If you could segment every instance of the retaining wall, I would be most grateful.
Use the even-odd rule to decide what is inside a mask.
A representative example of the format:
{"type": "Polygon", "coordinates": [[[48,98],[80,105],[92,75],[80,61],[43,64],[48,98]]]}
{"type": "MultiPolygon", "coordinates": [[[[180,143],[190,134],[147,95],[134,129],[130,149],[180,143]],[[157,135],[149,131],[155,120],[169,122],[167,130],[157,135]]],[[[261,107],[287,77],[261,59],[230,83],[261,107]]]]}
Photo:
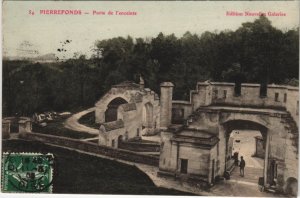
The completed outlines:
{"type": "Polygon", "coordinates": [[[160,150],[160,144],[158,143],[148,143],[132,142],[123,142],[119,144],[119,148],[129,150],[140,152],[159,152],[160,150]]]}
{"type": "Polygon", "coordinates": [[[130,151],[123,150],[121,149],[117,149],[88,142],[84,142],[80,140],[73,139],[64,137],[60,137],[51,135],[40,134],[34,133],[22,133],[21,135],[20,133],[20,138],[28,140],[32,140],[39,141],[46,143],[50,143],[52,144],[66,147],[76,149],[87,152],[97,154],[103,155],[114,158],[132,162],[146,164],[154,166],[158,166],[159,162],[159,158],[158,157],[140,154],[130,151]]]}

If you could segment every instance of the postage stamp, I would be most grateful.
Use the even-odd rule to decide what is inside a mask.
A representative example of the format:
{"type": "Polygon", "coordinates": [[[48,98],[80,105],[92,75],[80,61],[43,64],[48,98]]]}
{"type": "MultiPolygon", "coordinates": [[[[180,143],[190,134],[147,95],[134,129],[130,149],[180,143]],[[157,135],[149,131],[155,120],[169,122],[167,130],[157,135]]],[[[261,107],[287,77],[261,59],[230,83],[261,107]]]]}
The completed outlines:
{"type": "Polygon", "coordinates": [[[53,170],[54,156],[50,153],[46,154],[36,153],[3,153],[2,160],[2,192],[25,192],[52,193],[52,184],[53,170]]]}

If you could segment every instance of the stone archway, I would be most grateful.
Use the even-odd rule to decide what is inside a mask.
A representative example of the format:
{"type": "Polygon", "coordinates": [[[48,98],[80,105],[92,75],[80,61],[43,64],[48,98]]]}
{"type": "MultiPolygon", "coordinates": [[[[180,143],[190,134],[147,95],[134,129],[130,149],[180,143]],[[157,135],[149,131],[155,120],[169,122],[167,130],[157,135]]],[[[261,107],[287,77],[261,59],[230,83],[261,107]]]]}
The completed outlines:
{"type": "Polygon", "coordinates": [[[148,128],[153,128],[153,105],[149,102],[145,104],[143,108],[143,127],[148,128]]]}
{"type": "Polygon", "coordinates": [[[105,122],[109,122],[116,121],[118,118],[118,107],[122,104],[128,103],[125,99],[121,97],[116,97],[118,98],[115,98],[108,103],[107,108],[105,112],[105,122]]]}
{"type": "Polygon", "coordinates": [[[239,120],[230,120],[223,123],[222,124],[225,130],[226,139],[228,142],[229,137],[233,130],[249,130],[260,131],[261,134],[264,141],[264,149],[266,146],[266,140],[268,128],[265,126],[259,123],[253,121],[247,120],[241,120],[237,119],[239,120]]]}
{"type": "MultiPolygon", "coordinates": [[[[269,145],[268,138],[268,133],[269,129],[265,126],[260,123],[250,120],[240,120],[230,120],[221,124],[224,130],[224,135],[225,143],[224,141],[225,159],[225,166],[224,170],[227,171],[233,164],[237,157],[238,161],[242,155],[243,155],[246,162],[246,166],[251,162],[251,164],[248,168],[246,167],[246,175],[248,170],[247,181],[250,180],[255,183],[257,183],[260,177],[264,178],[264,182],[272,185],[274,182],[274,177],[276,170],[274,169],[271,170],[268,160],[268,149],[269,145]],[[252,155],[250,150],[255,149],[255,141],[254,137],[258,134],[262,134],[261,135],[263,143],[263,148],[265,152],[264,155],[264,159],[257,159],[252,155]],[[233,132],[238,133],[239,141],[236,145],[240,145],[243,149],[235,151],[238,153],[238,158],[236,154],[232,156],[231,148],[230,147],[233,141],[237,141],[230,138],[233,132]],[[243,136],[243,132],[247,136],[243,136]],[[251,133],[254,133],[252,138],[251,133]],[[253,164],[258,164],[254,167],[253,164]],[[250,152],[244,152],[248,150],[250,152]]],[[[238,173],[238,169],[232,172],[234,174],[238,173]]]]}

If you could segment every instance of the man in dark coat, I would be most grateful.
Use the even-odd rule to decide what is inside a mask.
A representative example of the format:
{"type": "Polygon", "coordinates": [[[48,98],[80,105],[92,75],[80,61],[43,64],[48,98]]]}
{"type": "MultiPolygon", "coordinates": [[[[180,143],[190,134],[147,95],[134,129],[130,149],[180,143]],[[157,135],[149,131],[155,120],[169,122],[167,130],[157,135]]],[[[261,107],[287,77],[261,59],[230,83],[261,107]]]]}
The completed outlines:
{"type": "Polygon", "coordinates": [[[240,176],[244,177],[244,171],[245,165],[246,165],[244,160],[243,157],[244,156],[241,156],[240,167],[240,176]]]}

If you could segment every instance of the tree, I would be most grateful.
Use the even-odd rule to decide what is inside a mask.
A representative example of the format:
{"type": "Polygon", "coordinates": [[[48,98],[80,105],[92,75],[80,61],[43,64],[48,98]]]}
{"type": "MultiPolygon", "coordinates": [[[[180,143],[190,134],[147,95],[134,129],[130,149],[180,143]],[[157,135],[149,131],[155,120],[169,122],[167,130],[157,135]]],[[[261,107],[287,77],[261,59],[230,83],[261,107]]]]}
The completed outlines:
{"type": "Polygon", "coordinates": [[[72,58],[63,62],[47,63],[36,63],[28,61],[3,61],[3,115],[9,116],[19,112],[24,115],[30,115],[34,112],[39,112],[51,110],[72,110],[76,108],[93,106],[98,99],[115,84],[128,80],[136,80],[141,74],[145,81],[145,85],[158,93],[160,89],[159,84],[164,81],[170,81],[175,84],[174,99],[189,99],[189,90],[194,89],[197,82],[208,80],[234,82],[238,84],[244,82],[265,84],[270,83],[298,85],[299,71],[299,28],[288,30],[284,32],[275,28],[265,16],[262,16],[252,22],[243,23],[236,31],[226,30],[218,32],[205,32],[200,35],[187,32],[178,39],[174,34],[166,35],[159,33],[156,37],[149,39],[125,37],[119,37],[97,41],[95,43],[95,55],[89,60],[84,55],[77,54],[72,58]]]}

